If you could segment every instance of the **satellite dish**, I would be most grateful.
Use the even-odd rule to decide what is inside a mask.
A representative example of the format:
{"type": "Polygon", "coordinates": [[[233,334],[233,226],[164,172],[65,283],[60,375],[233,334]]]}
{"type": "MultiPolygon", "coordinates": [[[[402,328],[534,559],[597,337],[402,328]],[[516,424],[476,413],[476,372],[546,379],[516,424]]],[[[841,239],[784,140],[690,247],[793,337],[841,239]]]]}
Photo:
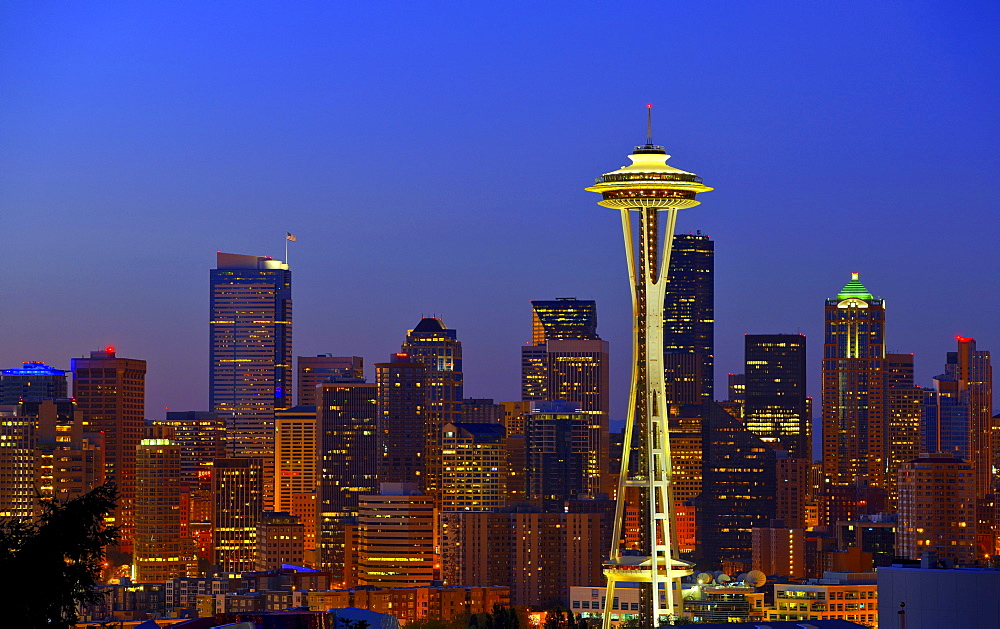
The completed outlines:
{"type": "Polygon", "coordinates": [[[736,578],[737,583],[738,582],[744,582],[746,581],[747,573],[740,573],[736,578]]]}
{"type": "Polygon", "coordinates": [[[732,578],[728,575],[723,573],[716,577],[716,582],[721,585],[722,584],[728,583],[732,581],[732,578]]]}
{"type": "Polygon", "coordinates": [[[744,582],[749,586],[755,588],[763,586],[767,581],[766,575],[761,571],[756,569],[748,573],[744,582]]]}
{"type": "Polygon", "coordinates": [[[706,585],[712,582],[713,578],[711,574],[703,572],[697,575],[697,583],[702,585],[706,585]]]}

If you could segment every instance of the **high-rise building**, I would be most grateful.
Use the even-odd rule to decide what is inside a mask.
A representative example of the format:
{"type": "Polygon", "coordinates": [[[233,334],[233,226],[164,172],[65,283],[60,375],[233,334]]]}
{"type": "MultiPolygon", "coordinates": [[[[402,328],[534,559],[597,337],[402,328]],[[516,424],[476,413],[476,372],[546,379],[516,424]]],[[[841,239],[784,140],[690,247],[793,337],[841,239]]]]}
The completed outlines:
{"type": "Polygon", "coordinates": [[[343,583],[347,575],[344,567],[345,547],[348,542],[347,527],[356,523],[360,496],[374,494],[377,483],[377,385],[365,383],[361,378],[335,377],[334,382],[324,383],[319,386],[321,404],[318,413],[320,480],[320,566],[331,573],[334,582],[343,583]]]}
{"type": "Polygon", "coordinates": [[[687,404],[713,400],[714,366],[714,244],[710,237],[699,232],[674,235],[672,251],[669,258],[669,274],[666,279],[663,319],[663,335],[665,384],[668,403],[687,404]]]}
{"type": "Polygon", "coordinates": [[[715,403],[710,402],[702,405],[702,493],[695,499],[698,534],[698,553],[705,564],[721,565],[724,560],[734,560],[748,565],[752,559],[752,528],[767,528],[775,517],[775,479],[776,453],[758,437],[715,403]]]}
{"type": "MultiPolygon", "coordinates": [[[[596,301],[560,298],[553,301],[532,301],[532,343],[522,347],[522,400],[526,402],[562,400],[577,403],[582,411],[590,416],[590,435],[588,467],[588,482],[585,491],[593,495],[610,492],[607,466],[609,459],[609,406],[608,395],[609,359],[608,344],[597,335],[596,301]]],[[[519,434],[522,427],[519,421],[511,435],[519,434]]]]}
{"type": "MultiPolygon", "coordinates": [[[[697,206],[696,194],[712,190],[694,174],[665,164],[670,156],[660,147],[652,144],[650,120],[645,145],[637,147],[629,157],[631,164],[601,176],[586,190],[602,194],[599,205],[620,210],[634,314],[632,378],[618,491],[612,547],[604,572],[607,579],[606,600],[613,600],[616,580],[640,583],[640,624],[657,627],[663,616],[675,615],[682,607],[680,578],[692,573],[691,565],[679,559],[672,488],[672,474],[665,380],[671,378],[663,368],[667,351],[677,351],[685,339],[680,326],[685,316],[699,317],[687,303],[674,311],[669,302],[681,299],[683,281],[667,278],[672,269],[671,252],[678,210],[697,206]],[[627,507],[636,504],[644,516],[634,554],[622,554],[622,523],[627,507]],[[666,219],[662,230],[672,242],[660,247],[660,216],[666,219]],[[634,466],[631,460],[633,438],[639,455],[634,466]],[[676,288],[670,299],[667,295],[668,283],[676,288]]],[[[702,277],[711,273],[704,264],[694,263],[689,266],[702,277]]],[[[610,628],[611,614],[604,614],[604,629],[610,628]]],[[[689,338],[698,335],[693,329],[687,340],[702,342],[709,339],[689,338]]],[[[699,320],[708,324],[711,315],[699,320]]]]}
{"type": "Polygon", "coordinates": [[[972,440],[968,396],[960,394],[958,381],[952,375],[942,374],[933,378],[933,388],[926,393],[924,407],[921,442],[921,451],[926,452],[947,452],[950,456],[972,462],[972,440]]]}
{"type": "Polygon", "coordinates": [[[806,529],[806,506],[810,489],[809,484],[809,472],[812,462],[808,459],[787,457],[784,452],[777,452],[776,464],[775,495],[775,518],[783,521],[783,526],[795,529],[806,529]]]}
{"type": "Polygon", "coordinates": [[[550,340],[599,340],[597,333],[597,319],[596,302],[592,300],[579,300],[575,298],[558,298],[553,301],[532,300],[532,345],[543,345],[550,340]]]}
{"type": "Polygon", "coordinates": [[[316,546],[316,533],[319,516],[318,507],[319,476],[317,410],[316,406],[296,406],[289,409],[276,410],[275,415],[275,507],[278,513],[286,513],[296,519],[302,529],[302,547],[311,563],[316,546]]]}
{"type": "Polygon", "coordinates": [[[609,493],[607,463],[609,459],[609,349],[607,341],[596,339],[552,339],[542,345],[522,346],[522,394],[525,401],[551,401],[560,400],[576,403],[590,419],[590,426],[587,493],[609,493]]]}
{"type": "Polygon", "coordinates": [[[407,354],[412,361],[427,364],[426,378],[424,384],[426,399],[425,411],[424,490],[436,497],[440,487],[441,459],[440,429],[446,423],[461,422],[463,393],[462,346],[457,337],[457,330],[446,328],[439,317],[423,317],[415,328],[408,331],[406,339],[401,348],[401,353],[407,354]]]}
{"type": "Polygon", "coordinates": [[[860,283],[858,273],[852,273],[850,282],[832,299],[825,301],[825,338],[822,377],[823,437],[822,442],[823,470],[829,484],[843,486],[861,482],[876,488],[885,489],[886,447],[886,398],[885,308],[883,299],[876,298],[860,283]]]}
{"type": "Polygon", "coordinates": [[[527,415],[525,441],[526,453],[528,498],[550,501],[575,498],[580,494],[588,493],[589,477],[587,465],[592,440],[589,416],[581,411],[578,404],[559,400],[548,402],[536,402],[531,412],[527,415]]]}
{"type": "Polygon", "coordinates": [[[746,334],[745,339],[745,371],[746,383],[744,413],[744,422],[748,429],[774,448],[788,452],[791,457],[811,459],[811,419],[807,414],[806,377],[806,336],[799,334],[782,334],[756,335],[746,334]]]}
{"type": "Polygon", "coordinates": [[[948,559],[961,565],[970,565],[975,561],[976,537],[976,516],[975,479],[972,465],[947,453],[924,453],[918,458],[904,464],[899,473],[898,554],[911,559],[920,559],[924,552],[934,552],[939,559],[948,559]]]}
{"type": "Polygon", "coordinates": [[[163,582],[176,577],[197,576],[193,573],[196,563],[190,545],[182,538],[181,521],[181,445],[173,439],[174,433],[172,427],[160,425],[147,428],[145,436],[137,447],[136,464],[135,540],[133,558],[133,577],[136,582],[163,582]]]}
{"type": "Polygon", "coordinates": [[[0,371],[0,405],[14,405],[23,400],[61,399],[67,397],[67,383],[65,371],[53,368],[41,362],[33,361],[23,363],[21,367],[0,371]]]}
{"type": "Polygon", "coordinates": [[[505,492],[508,463],[506,459],[505,432],[502,424],[457,423],[447,423],[441,428],[442,458],[443,470],[439,506],[442,512],[489,511],[505,506],[506,500],[505,492]]]}
{"type": "MultiPolygon", "coordinates": [[[[37,497],[64,502],[79,497],[105,482],[105,474],[103,446],[103,437],[100,433],[86,432],[82,414],[72,399],[57,399],[56,400],[26,401],[21,403],[21,414],[35,419],[34,438],[34,453],[31,459],[34,463],[34,487],[37,497]]],[[[39,506],[36,501],[36,514],[39,506]]]]}
{"type": "Polygon", "coordinates": [[[358,556],[359,582],[364,585],[392,588],[425,587],[436,579],[437,526],[433,499],[421,493],[415,483],[381,483],[379,495],[365,495],[360,498],[358,523],[359,539],[358,556]]]}
{"type": "MultiPolygon", "coordinates": [[[[269,461],[273,458],[275,409],[292,407],[292,317],[291,274],[286,263],[261,256],[231,254],[218,252],[216,268],[211,270],[210,365],[209,397],[211,410],[227,421],[228,454],[233,457],[255,457],[269,461]]],[[[273,501],[273,465],[265,464],[265,505],[269,507],[273,501]]]]}
{"type": "Polygon", "coordinates": [[[924,401],[928,391],[914,384],[914,365],[913,354],[895,354],[891,353],[886,355],[886,385],[887,389],[886,410],[887,415],[886,430],[886,482],[887,502],[891,510],[895,510],[898,499],[898,472],[903,463],[917,458],[921,452],[921,438],[920,430],[923,414],[924,401]]]}
{"type": "Polygon", "coordinates": [[[35,418],[22,412],[17,405],[0,407],[0,518],[30,519],[33,515],[35,499],[34,479],[35,473],[33,462],[35,435],[35,418]]]}
{"type": "Polygon", "coordinates": [[[296,358],[297,368],[297,406],[314,406],[318,404],[316,393],[316,386],[334,376],[343,376],[364,378],[364,362],[362,357],[354,356],[347,357],[335,356],[331,354],[323,354],[315,356],[300,356],[296,358]]]}
{"type": "Polygon", "coordinates": [[[413,361],[408,354],[400,352],[390,356],[389,362],[375,364],[378,392],[377,451],[378,461],[377,476],[380,482],[391,483],[415,483],[420,487],[425,487],[425,458],[427,443],[427,388],[428,367],[427,363],[413,361]]]}
{"type": "Polygon", "coordinates": [[[119,548],[124,552],[131,552],[134,518],[136,449],[143,436],[144,429],[146,360],[117,357],[113,346],[103,350],[90,352],[90,358],[72,358],[73,395],[87,425],[87,431],[104,433],[105,478],[118,486],[119,507],[112,517],[114,524],[120,526],[119,548]]]}
{"type": "Polygon", "coordinates": [[[999,454],[995,448],[1000,435],[992,420],[993,412],[992,371],[990,352],[976,349],[975,338],[956,336],[957,352],[947,354],[947,370],[957,379],[960,395],[966,396],[967,402],[971,439],[969,460],[974,467],[976,478],[976,496],[981,499],[993,492],[993,467],[999,454]]]}
{"type": "Polygon", "coordinates": [[[174,432],[173,440],[180,445],[181,466],[180,485],[181,496],[180,509],[180,527],[183,539],[193,542],[199,558],[209,561],[212,555],[212,515],[215,499],[212,491],[214,460],[226,457],[225,422],[216,413],[199,411],[167,411],[165,420],[153,420],[153,425],[171,427],[174,432]]]}
{"type": "Polygon", "coordinates": [[[213,512],[213,541],[214,563],[219,564],[225,572],[241,572],[254,570],[256,566],[256,540],[257,524],[263,512],[264,459],[243,457],[217,459],[214,463],[213,490],[215,505],[213,512]]]}

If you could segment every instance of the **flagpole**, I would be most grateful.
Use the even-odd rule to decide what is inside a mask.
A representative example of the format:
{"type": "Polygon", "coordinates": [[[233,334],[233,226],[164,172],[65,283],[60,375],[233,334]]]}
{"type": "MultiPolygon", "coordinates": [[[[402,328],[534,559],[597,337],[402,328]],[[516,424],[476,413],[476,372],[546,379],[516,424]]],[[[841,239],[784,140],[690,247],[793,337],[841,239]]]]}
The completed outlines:
{"type": "Polygon", "coordinates": [[[289,241],[288,236],[286,231],[286,236],[284,244],[285,246],[285,257],[284,262],[287,268],[288,264],[288,245],[289,241]]]}

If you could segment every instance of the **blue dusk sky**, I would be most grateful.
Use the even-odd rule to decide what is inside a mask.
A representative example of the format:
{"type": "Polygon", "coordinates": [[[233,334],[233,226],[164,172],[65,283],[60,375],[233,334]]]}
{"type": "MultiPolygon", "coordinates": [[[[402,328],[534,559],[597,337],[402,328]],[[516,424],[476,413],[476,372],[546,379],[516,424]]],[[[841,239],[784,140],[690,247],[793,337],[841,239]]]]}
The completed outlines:
{"type": "Polygon", "coordinates": [[[812,395],[817,398],[824,304],[858,271],[866,287],[887,302],[888,350],[916,353],[918,383],[928,386],[960,334],[977,338],[979,348],[1000,351],[998,89],[1000,4],[989,2],[211,2],[111,2],[55,3],[7,1],[0,4],[0,231],[5,262],[0,273],[0,367],[36,359],[67,369],[71,358],[111,344],[124,356],[148,360],[147,415],[207,407],[208,275],[217,251],[282,257],[285,231],[298,235],[292,249],[295,354],[361,355],[368,365],[386,359],[423,315],[440,315],[465,344],[466,397],[519,398],[519,346],[530,338],[530,300],[569,296],[598,300],[600,333],[612,347],[613,419],[624,417],[631,309],[618,216],[583,190],[596,176],[627,163],[626,155],[645,138],[645,103],[654,103],[654,140],[674,155],[670,164],[697,173],[716,189],[679,217],[679,230],[707,232],[716,243],[717,393],[724,398],[725,373],[742,371],[744,333],[807,333],[812,395]]]}

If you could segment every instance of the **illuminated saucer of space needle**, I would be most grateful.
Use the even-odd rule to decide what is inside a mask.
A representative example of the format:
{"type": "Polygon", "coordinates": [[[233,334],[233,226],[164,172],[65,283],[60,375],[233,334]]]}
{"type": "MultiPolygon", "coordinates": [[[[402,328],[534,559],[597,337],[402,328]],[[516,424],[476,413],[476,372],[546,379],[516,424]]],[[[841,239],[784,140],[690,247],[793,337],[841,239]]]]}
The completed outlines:
{"type": "Polygon", "coordinates": [[[609,208],[638,210],[644,207],[652,207],[666,209],[680,209],[692,207],[700,203],[696,198],[697,193],[710,191],[714,189],[703,184],[701,178],[694,174],[671,166],[666,163],[670,157],[662,147],[652,144],[651,129],[651,105],[647,105],[649,120],[647,130],[647,144],[638,147],[628,156],[632,163],[617,170],[607,173],[596,179],[596,184],[585,190],[602,194],[603,198],[598,204],[609,208]]]}

